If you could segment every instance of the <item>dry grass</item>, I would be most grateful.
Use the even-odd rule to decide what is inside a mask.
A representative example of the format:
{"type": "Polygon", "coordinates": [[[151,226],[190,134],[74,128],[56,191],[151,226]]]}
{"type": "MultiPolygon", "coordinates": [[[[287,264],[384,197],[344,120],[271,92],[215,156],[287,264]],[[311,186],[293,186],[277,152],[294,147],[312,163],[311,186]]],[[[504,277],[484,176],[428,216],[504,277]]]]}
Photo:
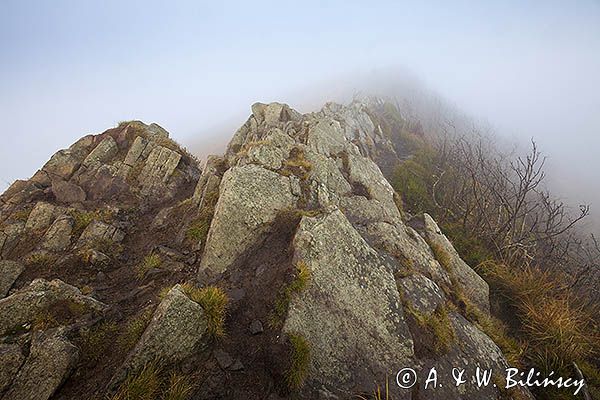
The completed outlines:
{"type": "Polygon", "coordinates": [[[445,248],[441,245],[435,242],[429,244],[432,250],[436,259],[439,263],[448,273],[452,273],[452,266],[451,262],[452,260],[451,256],[445,248]]]}
{"type": "Polygon", "coordinates": [[[212,221],[219,196],[219,192],[216,190],[206,194],[204,205],[190,225],[187,232],[187,237],[203,246],[206,240],[212,221]]]}
{"type": "Polygon", "coordinates": [[[110,400],[185,400],[189,398],[195,386],[189,377],[180,373],[172,372],[167,375],[157,362],[152,362],[145,365],[143,369],[137,373],[128,375],[126,379],[120,386],[116,394],[110,400]]]}
{"type": "Polygon", "coordinates": [[[207,319],[208,331],[209,335],[214,338],[219,338],[225,336],[225,321],[229,299],[227,295],[222,289],[215,287],[210,287],[198,288],[192,284],[186,283],[182,287],[186,295],[192,300],[201,305],[205,313],[207,319]]]}
{"type": "Polygon", "coordinates": [[[110,400],[154,400],[159,399],[161,382],[160,373],[159,369],[155,363],[149,363],[137,374],[133,375],[129,375],[120,387],[116,394],[110,400]]]}
{"type": "Polygon", "coordinates": [[[25,262],[30,266],[41,268],[50,268],[56,261],[58,257],[52,254],[43,252],[35,253],[30,255],[26,258],[25,262]]]}
{"type": "Polygon", "coordinates": [[[585,360],[595,357],[600,349],[600,335],[591,313],[577,302],[569,293],[560,277],[534,268],[512,269],[505,265],[489,262],[481,266],[483,271],[515,310],[521,327],[520,334],[527,345],[524,355],[527,361],[545,371],[564,371],[575,361],[585,360]]]}
{"type": "Polygon", "coordinates": [[[289,341],[291,346],[290,359],[290,366],[286,372],[286,380],[288,387],[292,390],[296,390],[302,387],[307,376],[310,363],[311,352],[309,343],[301,334],[289,334],[289,341]]]}
{"type": "Polygon", "coordinates": [[[188,399],[194,388],[194,385],[189,376],[177,373],[171,373],[166,384],[165,390],[161,397],[162,400],[184,400],[188,399]]]}
{"type": "Polygon", "coordinates": [[[294,175],[298,177],[302,180],[306,180],[310,177],[310,173],[312,169],[312,165],[305,157],[304,152],[301,148],[295,147],[290,152],[289,158],[285,160],[283,165],[279,172],[281,175],[287,176],[294,175]]]}

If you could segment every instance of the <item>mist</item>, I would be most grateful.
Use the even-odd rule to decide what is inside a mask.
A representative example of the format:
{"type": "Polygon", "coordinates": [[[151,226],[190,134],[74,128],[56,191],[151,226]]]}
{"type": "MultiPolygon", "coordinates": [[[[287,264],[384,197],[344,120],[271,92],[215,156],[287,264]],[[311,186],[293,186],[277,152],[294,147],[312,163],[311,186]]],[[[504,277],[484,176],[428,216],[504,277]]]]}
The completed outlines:
{"type": "Polygon", "coordinates": [[[2,189],[15,179],[29,178],[56,150],[66,147],[85,134],[101,132],[122,120],[137,119],[162,124],[177,140],[200,156],[220,152],[233,133],[248,117],[252,102],[281,101],[303,112],[318,110],[327,101],[349,102],[356,94],[380,94],[409,102],[417,113],[450,112],[472,120],[508,141],[525,147],[533,137],[547,158],[549,188],[571,205],[590,204],[596,222],[600,213],[599,162],[600,134],[600,3],[592,1],[556,2],[511,2],[476,4],[465,2],[381,2],[374,5],[353,1],[309,2],[287,7],[280,2],[224,3],[214,4],[183,1],[168,3],[145,1],[87,3],[64,0],[50,3],[2,2],[0,7],[0,115],[3,121],[0,172],[2,189]]]}

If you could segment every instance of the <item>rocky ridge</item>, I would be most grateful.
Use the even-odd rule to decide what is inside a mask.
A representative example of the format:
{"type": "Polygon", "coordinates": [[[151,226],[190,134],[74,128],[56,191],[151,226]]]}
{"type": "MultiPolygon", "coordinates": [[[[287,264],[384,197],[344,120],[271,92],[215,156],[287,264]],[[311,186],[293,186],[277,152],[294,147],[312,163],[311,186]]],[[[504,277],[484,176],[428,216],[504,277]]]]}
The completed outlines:
{"type": "Polygon", "coordinates": [[[508,364],[499,348],[469,317],[467,309],[489,314],[489,290],[486,282],[465,263],[429,215],[406,216],[399,197],[385,177],[393,165],[411,152],[405,133],[418,136],[421,132],[397,116],[392,119],[382,103],[354,102],[347,106],[329,103],[321,111],[302,115],[282,103],[253,104],[251,116],[232,138],[224,155],[209,157],[203,169],[156,124],[124,123],[99,135],[89,135],[56,154],[29,180],[15,182],[0,198],[0,354],[0,399],[72,399],[114,394],[124,382],[153,362],[193,379],[192,399],[236,398],[305,398],[344,399],[370,392],[390,378],[393,398],[486,399],[504,396],[497,388],[466,385],[433,391],[399,389],[393,382],[397,370],[408,367],[423,371],[435,365],[440,376],[451,377],[452,367],[505,369],[508,364]],[[227,335],[221,339],[210,336],[210,309],[190,291],[190,287],[220,287],[229,297],[229,311],[224,325],[227,335]],[[105,350],[114,341],[126,343],[110,354],[94,354],[89,345],[105,350]],[[33,393],[32,381],[44,389],[33,393]]]}

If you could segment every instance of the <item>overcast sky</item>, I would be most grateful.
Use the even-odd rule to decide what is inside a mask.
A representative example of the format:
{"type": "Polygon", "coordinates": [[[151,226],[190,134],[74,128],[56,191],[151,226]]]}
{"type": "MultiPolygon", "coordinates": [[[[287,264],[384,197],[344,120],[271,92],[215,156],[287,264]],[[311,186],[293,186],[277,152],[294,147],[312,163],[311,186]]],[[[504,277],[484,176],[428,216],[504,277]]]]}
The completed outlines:
{"type": "Polygon", "coordinates": [[[502,133],[522,141],[534,136],[549,156],[555,181],[569,200],[600,202],[597,185],[600,174],[600,1],[401,2],[331,1],[273,2],[127,1],[20,1],[2,0],[0,4],[0,112],[1,123],[0,170],[1,189],[14,179],[30,177],[57,149],[66,147],[84,134],[100,132],[122,120],[139,119],[164,125],[176,140],[188,145],[219,134],[230,136],[246,117],[253,102],[278,100],[305,109],[349,91],[364,89],[363,77],[376,77],[397,67],[412,73],[426,85],[472,115],[487,120],[502,133]]]}

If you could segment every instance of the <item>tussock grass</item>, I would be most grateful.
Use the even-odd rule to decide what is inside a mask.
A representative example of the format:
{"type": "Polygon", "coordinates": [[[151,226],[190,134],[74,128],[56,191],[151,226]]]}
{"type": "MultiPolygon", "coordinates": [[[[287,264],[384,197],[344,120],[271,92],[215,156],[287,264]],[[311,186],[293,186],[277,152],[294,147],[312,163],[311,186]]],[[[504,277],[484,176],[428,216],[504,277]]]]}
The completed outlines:
{"type": "Polygon", "coordinates": [[[520,334],[528,345],[524,355],[528,362],[545,371],[564,371],[570,367],[571,363],[595,357],[600,350],[600,335],[592,314],[576,301],[569,293],[560,277],[534,268],[512,269],[505,265],[487,261],[481,268],[513,308],[520,323],[520,334]]]}
{"type": "Polygon", "coordinates": [[[291,347],[290,356],[290,365],[286,373],[286,383],[291,390],[296,390],[302,387],[308,374],[309,364],[310,366],[311,352],[310,345],[304,336],[297,334],[289,334],[288,337],[291,347]]]}
{"type": "Polygon", "coordinates": [[[456,340],[456,334],[449,318],[448,311],[445,306],[440,306],[432,313],[426,315],[421,313],[413,307],[405,303],[405,307],[419,325],[422,328],[431,334],[434,339],[434,350],[436,354],[443,354],[450,350],[451,346],[456,340]]]}
{"type": "Polygon", "coordinates": [[[157,254],[153,254],[151,253],[144,257],[144,258],[136,267],[136,275],[138,279],[143,279],[150,270],[155,269],[160,267],[162,263],[161,257],[157,254]]]}
{"type": "Polygon", "coordinates": [[[311,277],[311,273],[307,264],[303,261],[299,261],[295,266],[295,274],[293,280],[286,286],[283,289],[277,297],[275,301],[275,306],[274,315],[271,316],[270,320],[270,324],[272,327],[276,327],[280,325],[286,315],[293,295],[302,292],[307,287],[311,277]]]}
{"type": "Polygon", "coordinates": [[[160,373],[159,369],[156,363],[147,363],[144,367],[138,374],[128,376],[111,400],[155,400],[159,398],[161,382],[160,373]]]}
{"type": "Polygon", "coordinates": [[[190,283],[182,284],[183,290],[188,297],[202,306],[204,310],[207,321],[209,335],[214,338],[219,338],[225,336],[225,321],[229,299],[226,293],[220,288],[210,286],[202,288],[198,288],[190,283]]]}
{"type": "Polygon", "coordinates": [[[136,373],[128,375],[126,379],[120,386],[116,394],[110,400],[185,400],[189,398],[195,386],[189,376],[176,372],[172,372],[168,374],[158,362],[151,362],[146,364],[142,370],[136,373]]]}
{"type": "Polygon", "coordinates": [[[290,152],[288,159],[285,160],[283,165],[279,172],[281,174],[285,176],[289,176],[294,175],[298,177],[302,180],[307,180],[310,176],[312,165],[305,157],[303,149],[298,147],[294,147],[290,152]]]}
{"type": "Polygon", "coordinates": [[[194,388],[194,384],[188,376],[178,373],[173,372],[169,376],[165,391],[161,397],[162,400],[185,400],[189,397],[192,392],[194,388]]]}

